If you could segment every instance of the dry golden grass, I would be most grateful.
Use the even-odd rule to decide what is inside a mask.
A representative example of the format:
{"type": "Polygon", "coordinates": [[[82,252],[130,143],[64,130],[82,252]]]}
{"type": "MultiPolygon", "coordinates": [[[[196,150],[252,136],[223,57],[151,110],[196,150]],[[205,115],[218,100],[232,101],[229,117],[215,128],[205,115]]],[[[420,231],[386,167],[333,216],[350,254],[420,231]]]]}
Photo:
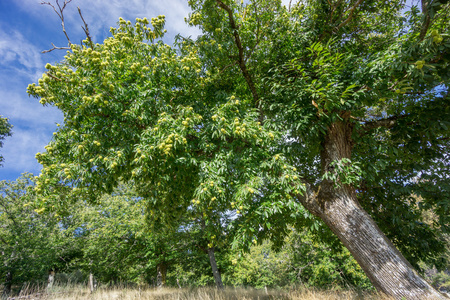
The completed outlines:
{"type": "MultiPolygon", "coordinates": [[[[71,286],[59,287],[57,286],[47,293],[34,297],[25,299],[68,300],[135,300],[139,299],[146,300],[186,300],[190,299],[209,300],[232,300],[236,299],[249,300],[289,299],[296,300],[360,300],[387,300],[388,298],[373,293],[352,291],[325,291],[313,289],[299,289],[287,291],[273,290],[259,290],[247,288],[227,288],[222,291],[212,288],[205,288],[179,289],[169,288],[157,289],[147,288],[143,289],[135,288],[100,288],[91,294],[88,288],[77,286],[71,286]]],[[[21,297],[14,298],[19,300],[21,297]]]]}

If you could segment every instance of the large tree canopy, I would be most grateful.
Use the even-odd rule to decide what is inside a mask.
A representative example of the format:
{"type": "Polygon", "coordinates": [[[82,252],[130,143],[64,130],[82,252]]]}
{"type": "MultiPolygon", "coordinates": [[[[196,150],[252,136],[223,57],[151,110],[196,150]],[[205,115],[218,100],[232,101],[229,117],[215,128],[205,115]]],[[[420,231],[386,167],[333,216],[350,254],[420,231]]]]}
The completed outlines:
{"type": "Polygon", "coordinates": [[[171,226],[187,216],[200,219],[207,237],[219,233],[223,216],[233,211],[231,231],[242,242],[257,242],[265,238],[281,241],[287,224],[305,225],[313,222],[311,214],[320,219],[335,233],[356,259],[377,289],[397,298],[416,299],[435,299],[441,296],[412,269],[421,260],[436,262],[445,245],[439,234],[449,230],[449,202],[448,157],[450,108],[448,104],[449,66],[449,3],[422,0],[422,7],[407,7],[404,1],[304,1],[286,7],[273,0],[242,2],[201,0],[188,2],[193,10],[187,22],[202,29],[203,34],[195,39],[179,36],[173,48],[161,42],[165,18],[139,19],[134,23],[120,19],[118,28],[111,28],[112,36],[99,45],[89,39],[71,49],[60,64],[46,66],[48,70],[38,82],[29,86],[28,93],[41,98],[41,103],[55,105],[63,111],[65,119],[44,152],[36,155],[44,167],[36,189],[41,195],[39,205],[49,210],[63,211],[70,200],[82,197],[92,200],[124,181],[130,181],[147,200],[149,213],[158,217],[160,224],[171,226]],[[433,227],[420,222],[424,210],[434,210],[437,217],[433,227]]]}

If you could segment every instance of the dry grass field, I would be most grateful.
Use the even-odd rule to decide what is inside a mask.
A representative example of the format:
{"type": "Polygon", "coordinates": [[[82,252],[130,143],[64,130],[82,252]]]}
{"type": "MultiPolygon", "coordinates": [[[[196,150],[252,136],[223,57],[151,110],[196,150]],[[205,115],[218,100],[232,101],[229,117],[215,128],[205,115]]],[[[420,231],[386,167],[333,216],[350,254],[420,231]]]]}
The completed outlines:
{"type": "Polygon", "coordinates": [[[155,289],[123,288],[100,288],[91,294],[88,288],[73,286],[71,287],[54,287],[51,292],[31,295],[30,294],[9,298],[11,300],[30,299],[63,300],[135,300],[139,299],[146,300],[186,300],[190,299],[209,300],[232,300],[236,299],[249,300],[289,299],[298,300],[360,300],[387,300],[388,298],[373,293],[352,291],[341,291],[306,289],[299,289],[287,291],[271,290],[260,290],[241,288],[227,288],[222,291],[212,288],[175,289],[173,288],[155,289]]]}

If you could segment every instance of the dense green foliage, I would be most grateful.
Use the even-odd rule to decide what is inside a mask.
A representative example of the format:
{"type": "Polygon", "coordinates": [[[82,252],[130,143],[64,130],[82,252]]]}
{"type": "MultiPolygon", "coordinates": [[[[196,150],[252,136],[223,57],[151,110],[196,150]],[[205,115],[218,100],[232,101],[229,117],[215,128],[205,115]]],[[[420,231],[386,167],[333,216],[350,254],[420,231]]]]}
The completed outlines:
{"type": "Polygon", "coordinates": [[[13,285],[21,285],[27,282],[36,282],[45,281],[49,272],[54,266],[62,252],[64,242],[58,228],[57,220],[53,214],[45,215],[41,215],[35,212],[32,205],[34,201],[33,184],[33,177],[29,174],[25,174],[14,182],[4,181],[0,181],[0,251],[1,255],[0,272],[0,279],[4,286],[4,290],[9,291],[13,285]]]}
{"type": "MultiPolygon", "coordinates": [[[[157,265],[163,261],[167,267],[166,286],[179,287],[209,286],[214,284],[206,250],[208,239],[204,238],[200,228],[194,227],[171,233],[152,231],[146,220],[144,201],[129,187],[121,185],[113,194],[103,196],[97,205],[90,205],[81,201],[74,204],[64,217],[37,213],[29,207],[33,199],[32,184],[33,176],[28,175],[13,182],[2,182],[3,195],[0,210],[0,214],[3,226],[0,232],[2,240],[1,249],[3,257],[0,281],[5,283],[8,270],[14,270],[11,283],[13,290],[31,283],[45,285],[49,271],[55,270],[57,283],[84,283],[92,272],[99,284],[121,284],[156,285],[157,265]]],[[[273,244],[268,241],[250,247],[248,253],[243,253],[224,244],[216,249],[218,264],[225,285],[264,288],[285,288],[302,285],[314,287],[351,288],[371,289],[371,284],[350,254],[325,227],[317,227],[318,232],[325,232],[321,235],[297,231],[291,227],[283,247],[274,251],[273,244]]],[[[445,273],[438,273],[433,279],[436,285],[445,287],[448,283],[445,273]]],[[[426,265],[422,264],[422,269],[431,269],[426,265]]],[[[428,221],[432,221],[433,217],[427,216],[428,221]]]]}
{"type": "Polygon", "coordinates": [[[352,257],[348,250],[337,241],[333,243],[323,241],[310,234],[293,231],[288,236],[286,243],[279,251],[274,251],[270,243],[266,242],[262,244],[251,247],[250,251],[238,259],[234,259],[234,266],[225,273],[225,282],[235,286],[252,286],[257,288],[272,287],[283,287],[301,285],[324,288],[329,287],[339,288],[356,287],[363,289],[371,288],[370,282],[352,257]]]}

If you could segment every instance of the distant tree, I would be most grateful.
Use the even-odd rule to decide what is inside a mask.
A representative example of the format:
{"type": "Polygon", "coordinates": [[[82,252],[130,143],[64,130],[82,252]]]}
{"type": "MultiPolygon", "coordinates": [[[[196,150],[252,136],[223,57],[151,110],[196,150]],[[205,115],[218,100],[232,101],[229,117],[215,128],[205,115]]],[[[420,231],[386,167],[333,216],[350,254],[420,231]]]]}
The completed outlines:
{"type": "MultiPolygon", "coordinates": [[[[332,236],[330,232],[326,235],[315,232],[297,231],[292,228],[286,238],[285,244],[279,249],[274,249],[274,244],[269,241],[256,245],[251,246],[249,253],[241,254],[232,251],[228,253],[232,265],[228,267],[225,275],[226,283],[236,286],[253,286],[259,288],[270,287],[274,288],[301,285],[324,288],[330,287],[334,289],[353,287],[364,289],[372,288],[370,281],[345,247],[341,244],[337,238],[332,236]]],[[[321,226],[319,231],[327,231],[328,229],[321,226]]]]}
{"type": "MultiPolygon", "coordinates": [[[[8,118],[3,118],[5,117],[0,116],[0,148],[3,147],[3,140],[7,137],[12,135],[12,131],[11,131],[13,126],[10,124],[8,118]]],[[[4,158],[1,154],[0,157],[0,165],[1,167],[4,160],[4,158]]]]}
{"type": "Polygon", "coordinates": [[[20,288],[26,282],[42,283],[47,281],[48,273],[58,261],[60,256],[62,239],[59,229],[57,225],[58,221],[55,214],[41,215],[42,210],[33,210],[34,196],[33,185],[34,177],[30,174],[25,174],[15,181],[0,181],[0,188],[0,279],[4,286],[3,294],[10,294],[12,286],[16,285],[20,288]]]}
{"type": "Polygon", "coordinates": [[[151,233],[147,233],[144,213],[145,208],[129,187],[123,185],[110,195],[105,195],[99,199],[97,203],[91,204],[81,201],[72,206],[67,212],[63,219],[66,234],[78,245],[82,254],[73,263],[75,267],[84,270],[86,274],[92,273],[100,282],[132,282],[141,283],[148,275],[150,262],[146,256],[147,250],[151,243],[151,233]]]}

